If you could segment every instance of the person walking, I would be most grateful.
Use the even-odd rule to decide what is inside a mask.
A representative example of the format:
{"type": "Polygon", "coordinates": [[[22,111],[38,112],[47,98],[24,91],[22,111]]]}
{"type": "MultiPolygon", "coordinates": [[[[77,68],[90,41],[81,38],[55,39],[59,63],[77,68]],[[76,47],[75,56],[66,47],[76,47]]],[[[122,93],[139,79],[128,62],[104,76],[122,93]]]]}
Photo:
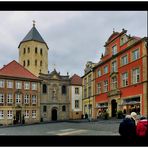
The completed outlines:
{"type": "Polygon", "coordinates": [[[119,126],[119,134],[122,136],[126,138],[130,138],[130,139],[135,137],[136,135],[136,127],[134,122],[132,121],[131,116],[132,115],[126,115],[124,119],[122,121],[119,126]]]}

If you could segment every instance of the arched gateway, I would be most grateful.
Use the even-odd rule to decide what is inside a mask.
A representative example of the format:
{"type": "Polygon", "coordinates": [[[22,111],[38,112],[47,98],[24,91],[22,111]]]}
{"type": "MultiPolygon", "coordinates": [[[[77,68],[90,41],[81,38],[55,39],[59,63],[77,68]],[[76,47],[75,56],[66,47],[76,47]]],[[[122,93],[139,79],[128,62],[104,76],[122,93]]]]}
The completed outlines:
{"type": "Polygon", "coordinates": [[[54,122],[55,121],[57,120],[57,108],[52,108],[51,115],[52,115],[51,118],[54,122]]]}

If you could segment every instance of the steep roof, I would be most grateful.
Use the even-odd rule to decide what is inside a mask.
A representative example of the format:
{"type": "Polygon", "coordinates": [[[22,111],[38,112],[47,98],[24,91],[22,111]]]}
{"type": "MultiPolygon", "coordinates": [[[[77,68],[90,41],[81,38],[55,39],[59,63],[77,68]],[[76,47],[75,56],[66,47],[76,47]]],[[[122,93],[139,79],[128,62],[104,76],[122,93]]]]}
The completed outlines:
{"type": "Polygon", "coordinates": [[[0,70],[0,76],[7,76],[21,78],[26,78],[24,79],[28,78],[27,79],[39,80],[41,80],[25,68],[20,64],[14,60],[13,61],[9,63],[2,68],[0,70]]]}
{"type": "Polygon", "coordinates": [[[73,85],[82,85],[82,78],[79,76],[75,74],[70,78],[70,83],[73,85]]]}
{"type": "Polygon", "coordinates": [[[34,24],[33,27],[31,29],[22,41],[20,42],[19,47],[21,43],[28,41],[37,41],[43,43],[45,43],[48,49],[48,47],[46,43],[36,28],[34,24]]]}

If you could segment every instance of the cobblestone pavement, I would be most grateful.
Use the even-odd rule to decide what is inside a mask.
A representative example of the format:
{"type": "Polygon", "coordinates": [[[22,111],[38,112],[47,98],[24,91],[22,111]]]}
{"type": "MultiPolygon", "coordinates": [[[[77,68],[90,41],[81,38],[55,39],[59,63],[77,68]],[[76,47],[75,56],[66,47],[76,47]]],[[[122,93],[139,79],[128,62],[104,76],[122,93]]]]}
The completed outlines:
{"type": "Polygon", "coordinates": [[[43,124],[39,124],[23,126],[8,127],[0,128],[0,135],[59,135],[57,136],[68,135],[119,135],[118,131],[119,125],[119,123],[122,121],[118,119],[113,120],[111,119],[109,120],[100,120],[93,122],[89,122],[86,120],[69,121],[65,122],[47,123],[43,124]]]}

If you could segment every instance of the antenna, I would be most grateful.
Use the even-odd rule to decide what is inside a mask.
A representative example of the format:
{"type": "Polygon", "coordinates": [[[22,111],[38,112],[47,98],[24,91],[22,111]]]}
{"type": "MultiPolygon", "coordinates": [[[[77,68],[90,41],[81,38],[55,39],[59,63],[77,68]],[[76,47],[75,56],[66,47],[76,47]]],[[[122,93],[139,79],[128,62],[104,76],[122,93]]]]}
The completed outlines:
{"type": "Polygon", "coordinates": [[[35,25],[36,21],[34,19],[33,21],[33,27],[35,27],[35,25]]]}

